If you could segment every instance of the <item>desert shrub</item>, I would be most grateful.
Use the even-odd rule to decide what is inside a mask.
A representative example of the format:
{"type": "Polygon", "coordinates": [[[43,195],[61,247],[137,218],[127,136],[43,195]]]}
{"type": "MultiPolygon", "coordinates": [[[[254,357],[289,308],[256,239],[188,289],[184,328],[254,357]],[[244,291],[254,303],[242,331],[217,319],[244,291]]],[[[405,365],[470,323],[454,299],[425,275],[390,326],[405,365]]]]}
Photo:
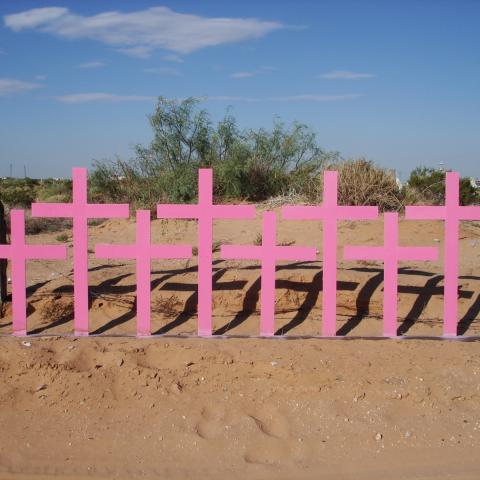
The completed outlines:
{"type": "Polygon", "coordinates": [[[57,324],[66,322],[72,319],[74,311],[73,298],[58,296],[57,297],[53,297],[45,301],[41,306],[39,310],[43,323],[57,324]]]}
{"type": "Polygon", "coordinates": [[[26,216],[25,221],[25,233],[29,235],[35,235],[43,233],[51,233],[61,231],[72,227],[72,222],[70,219],[56,218],[45,218],[26,216]]]}
{"type": "Polygon", "coordinates": [[[50,179],[41,180],[36,190],[36,200],[40,202],[49,202],[53,203],[70,202],[72,199],[72,180],[58,179],[48,178],[50,179]]]}
{"type": "Polygon", "coordinates": [[[397,183],[395,175],[392,171],[380,167],[371,162],[362,158],[355,160],[349,160],[331,165],[328,168],[338,170],[338,203],[342,205],[369,205],[378,206],[381,211],[397,211],[403,208],[403,195],[397,183]]]}
{"type": "MultiPolygon", "coordinates": [[[[412,171],[404,190],[405,196],[409,199],[409,203],[421,203],[439,205],[444,204],[445,198],[445,172],[436,169],[425,167],[418,167],[412,171]]],[[[477,190],[472,186],[469,178],[464,177],[460,179],[460,203],[464,205],[477,204],[480,200],[480,196],[477,190]]]]}
{"type": "Polygon", "coordinates": [[[71,201],[72,195],[72,184],[71,180],[51,179],[40,180],[28,178],[6,178],[0,180],[0,198],[8,208],[30,208],[31,204],[36,201],[47,202],[67,202],[71,201]]]}
{"type": "Polygon", "coordinates": [[[32,202],[35,201],[36,196],[36,192],[38,185],[38,181],[29,178],[23,179],[11,178],[8,178],[0,180],[0,198],[7,207],[12,208],[29,208],[32,202]]]}

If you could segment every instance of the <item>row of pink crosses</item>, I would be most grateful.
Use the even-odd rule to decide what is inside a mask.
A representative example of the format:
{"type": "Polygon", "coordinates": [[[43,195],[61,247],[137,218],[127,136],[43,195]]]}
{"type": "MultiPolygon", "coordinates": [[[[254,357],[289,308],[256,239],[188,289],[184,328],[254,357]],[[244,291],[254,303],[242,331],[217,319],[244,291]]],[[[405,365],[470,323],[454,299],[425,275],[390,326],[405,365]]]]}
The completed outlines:
{"type": "MultiPolygon", "coordinates": [[[[87,200],[87,169],[73,168],[73,203],[32,203],[32,217],[71,218],[73,222],[74,331],[77,336],[89,335],[88,303],[88,218],[125,218],[129,216],[129,206],[125,204],[89,204],[87,200]]],[[[213,175],[211,169],[199,169],[198,204],[157,204],[157,218],[198,219],[198,336],[212,336],[212,232],[214,219],[254,219],[256,214],[255,205],[213,205],[213,175]]],[[[342,220],[372,220],[378,218],[378,208],[374,206],[339,206],[337,199],[337,171],[326,171],[324,175],[324,196],[322,205],[302,206],[284,206],[281,210],[282,218],[297,220],[319,220],[323,222],[323,248],[322,271],[323,278],[322,337],[336,337],[337,243],[337,221],[342,220]]],[[[405,212],[406,219],[426,219],[445,220],[444,298],[444,336],[457,336],[459,249],[459,225],[461,220],[480,220],[480,206],[459,206],[459,175],[450,171],[446,175],[446,197],[444,206],[408,206],[405,212]]],[[[95,251],[96,258],[136,259],[137,336],[151,335],[151,259],[191,258],[192,251],[191,245],[152,245],[150,211],[139,209],[136,213],[136,242],[131,245],[97,245],[95,251]]],[[[259,260],[261,264],[261,303],[260,336],[273,336],[275,328],[275,265],[278,260],[305,261],[316,261],[317,252],[315,247],[278,246],[276,239],[276,213],[267,210],[262,217],[262,245],[221,245],[220,256],[224,259],[244,259],[259,260]]],[[[344,246],[344,258],[348,260],[372,259],[384,262],[384,307],[383,336],[396,337],[397,330],[398,262],[407,260],[430,261],[438,259],[438,249],[434,247],[399,247],[398,213],[388,212],[384,214],[384,245],[378,247],[356,246],[344,246]]],[[[11,210],[11,245],[0,245],[0,258],[10,258],[12,274],[13,334],[19,336],[27,335],[26,300],[26,261],[30,259],[65,259],[67,255],[66,245],[27,245],[25,239],[24,210],[11,210]]]]}

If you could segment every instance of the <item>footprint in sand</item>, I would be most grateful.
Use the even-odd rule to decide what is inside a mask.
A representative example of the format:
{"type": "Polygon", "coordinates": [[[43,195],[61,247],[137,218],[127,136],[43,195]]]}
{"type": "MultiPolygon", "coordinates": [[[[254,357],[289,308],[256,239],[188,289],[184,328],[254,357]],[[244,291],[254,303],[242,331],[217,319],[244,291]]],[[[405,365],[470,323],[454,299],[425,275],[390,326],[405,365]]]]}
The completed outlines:
{"type": "Polygon", "coordinates": [[[287,439],[290,434],[290,427],[287,418],[274,408],[263,407],[248,415],[254,421],[261,432],[268,436],[280,439],[287,439]]]}
{"type": "Polygon", "coordinates": [[[222,407],[218,406],[215,408],[208,406],[203,408],[201,415],[201,419],[196,426],[196,431],[199,436],[204,439],[214,439],[220,437],[225,430],[225,426],[223,420],[225,415],[225,411],[222,407]]]}
{"type": "Polygon", "coordinates": [[[288,462],[292,455],[288,443],[283,440],[271,437],[267,442],[264,438],[263,441],[256,441],[250,444],[243,457],[246,463],[269,465],[284,463],[288,462]]]}
{"type": "Polygon", "coordinates": [[[253,420],[259,432],[261,432],[261,438],[256,438],[249,444],[244,456],[244,460],[248,463],[273,464],[280,463],[284,463],[292,458],[292,451],[289,444],[290,428],[287,418],[275,409],[264,407],[248,415],[249,418],[253,420]]]}

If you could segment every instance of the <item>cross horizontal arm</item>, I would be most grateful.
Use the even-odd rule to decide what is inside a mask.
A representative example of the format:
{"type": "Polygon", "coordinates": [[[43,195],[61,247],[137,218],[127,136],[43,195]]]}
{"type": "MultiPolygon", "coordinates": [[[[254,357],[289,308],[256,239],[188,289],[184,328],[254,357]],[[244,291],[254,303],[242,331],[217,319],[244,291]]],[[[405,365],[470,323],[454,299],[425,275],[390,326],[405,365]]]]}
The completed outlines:
{"type": "Polygon", "coordinates": [[[9,258],[11,258],[12,253],[12,249],[11,245],[0,245],[0,258],[4,259],[9,258]]]}
{"type": "Polygon", "coordinates": [[[25,259],[67,259],[67,250],[66,246],[62,245],[26,245],[25,248],[25,259]]]}
{"type": "Polygon", "coordinates": [[[336,206],[337,211],[337,215],[338,219],[351,220],[370,220],[377,219],[378,215],[378,207],[374,206],[336,206]]]}
{"type": "Polygon", "coordinates": [[[384,260],[385,256],[385,251],[384,247],[378,247],[356,246],[344,246],[344,259],[347,260],[384,260]]]}
{"type": "Polygon", "coordinates": [[[460,216],[462,220],[480,220],[480,206],[463,206],[465,207],[460,207],[460,216]]]}
{"type": "Polygon", "coordinates": [[[255,206],[251,205],[213,205],[213,218],[236,219],[251,219],[255,218],[256,213],[255,206]]]}
{"type": "Polygon", "coordinates": [[[96,258],[105,259],[135,259],[137,255],[136,245],[122,245],[102,244],[98,244],[95,248],[95,254],[96,258]]]}
{"type": "Polygon", "coordinates": [[[66,203],[32,203],[31,208],[32,216],[36,217],[55,218],[69,218],[73,216],[74,209],[72,204],[66,203]]]}
{"type": "Polygon", "coordinates": [[[86,216],[89,218],[125,218],[129,216],[129,204],[87,204],[85,208],[86,208],[86,216]]]}
{"type": "Polygon", "coordinates": [[[275,257],[279,260],[304,261],[312,261],[316,260],[317,253],[315,248],[311,247],[303,247],[281,246],[274,247],[274,253],[275,257]]]}
{"type": "Polygon", "coordinates": [[[398,247],[397,251],[398,253],[398,260],[401,261],[409,260],[416,261],[434,261],[438,259],[438,248],[434,247],[398,247]]]}
{"type": "Polygon", "coordinates": [[[150,248],[150,257],[153,259],[186,259],[192,257],[192,247],[185,245],[176,245],[163,244],[159,245],[152,245],[150,248]]]}
{"type": "Polygon", "coordinates": [[[445,206],[406,206],[405,211],[405,218],[414,220],[416,219],[420,220],[425,219],[441,220],[445,219],[445,206]]]}
{"type": "Polygon", "coordinates": [[[282,207],[281,211],[283,219],[294,219],[313,220],[317,220],[325,218],[325,208],[320,206],[311,206],[286,206],[282,207]]]}
{"type": "Polygon", "coordinates": [[[193,219],[199,217],[199,206],[186,204],[185,205],[179,204],[157,204],[157,218],[186,219],[193,219]]]}
{"type": "Polygon", "coordinates": [[[220,249],[220,256],[225,259],[236,259],[253,260],[262,258],[262,247],[257,246],[245,245],[222,245],[220,249]]]}

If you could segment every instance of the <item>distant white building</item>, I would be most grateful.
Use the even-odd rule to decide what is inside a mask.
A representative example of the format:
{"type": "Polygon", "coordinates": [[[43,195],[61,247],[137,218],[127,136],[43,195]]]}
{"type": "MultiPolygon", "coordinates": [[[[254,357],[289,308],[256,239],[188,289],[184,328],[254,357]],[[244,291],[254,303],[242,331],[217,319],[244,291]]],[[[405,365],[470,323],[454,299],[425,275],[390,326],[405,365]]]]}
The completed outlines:
{"type": "Polygon", "coordinates": [[[472,177],[471,176],[470,181],[472,187],[477,189],[480,188],[480,179],[476,179],[472,177]]]}

